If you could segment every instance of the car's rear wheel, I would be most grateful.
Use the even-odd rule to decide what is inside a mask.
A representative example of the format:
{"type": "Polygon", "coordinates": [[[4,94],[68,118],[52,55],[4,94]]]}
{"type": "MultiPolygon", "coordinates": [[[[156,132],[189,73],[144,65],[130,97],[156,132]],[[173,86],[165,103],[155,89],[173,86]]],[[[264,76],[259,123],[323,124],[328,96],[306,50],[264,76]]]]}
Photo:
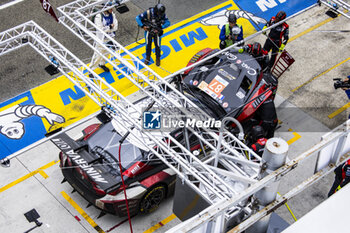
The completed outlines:
{"type": "Polygon", "coordinates": [[[164,185],[159,184],[151,188],[145,195],[142,199],[140,203],[140,212],[143,213],[149,213],[155,211],[159,206],[161,202],[165,197],[166,193],[166,189],[164,185]]]}

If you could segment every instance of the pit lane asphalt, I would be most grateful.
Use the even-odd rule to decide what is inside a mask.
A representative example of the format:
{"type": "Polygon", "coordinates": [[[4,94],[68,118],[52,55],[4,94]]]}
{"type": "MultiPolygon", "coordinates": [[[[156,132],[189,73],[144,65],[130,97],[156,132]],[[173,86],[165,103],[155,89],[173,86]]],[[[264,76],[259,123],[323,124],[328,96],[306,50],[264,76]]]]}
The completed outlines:
{"type": "MultiPolygon", "coordinates": [[[[47,74],[44,69],[47,65],[46,60],[39,56],[30,48],[24,47],[1,57],[0,72],[0,83],[2,90],[0,93],[0,103],[17,95],[33,88],[54,78],[47,74]]],[[[58,23],[43,11],[39,1],[35,1],[25,0],[0,11],[0,32],[31,20],[35,21],[44,29],[78,57],[86,63],[90,62],[93,51],[88,47],[77,37],[62,25],[58,23]]],[[[155,5],[155,0],[136,0],[126,3],[130,10],[129,12],[122,14],[117,13],[119,28],[116,34],[117,41],[125,46],[134,42],[137,34],[137,24],[135,20],[136,15],[140,14],[150,7],[155,5]]],[[[172,24],[178,22],[221,3],[223,1],[215,0],[207,0],[203,1],[189,0],[178,0],[176,1],[166,0],[161,1],[166,7],[166,12],[172,24]]],[[[50,2],[53,7],[58,7],[74,1],[67,0],[51,0],[50,2]]],[[[139,39],[143,37],[143,32],[139,32],[139,39]]]]}

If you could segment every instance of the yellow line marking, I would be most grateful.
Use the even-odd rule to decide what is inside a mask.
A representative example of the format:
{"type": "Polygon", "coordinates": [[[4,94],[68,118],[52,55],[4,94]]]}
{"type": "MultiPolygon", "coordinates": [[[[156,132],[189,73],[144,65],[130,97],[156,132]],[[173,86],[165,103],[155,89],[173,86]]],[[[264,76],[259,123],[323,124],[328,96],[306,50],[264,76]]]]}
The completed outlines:
{"type": "Polygon", "coordinates": [[[63,191],[62,190],[61,194],[77,211],[94,229],[100,233],[104,233],[104,232],[93,220],[72,198],[67,194],[63,191]]]}
{"type": "Polygon", "coordinates": [[[158,223],[147,230],[143,232],[145,233],[151,233],[160,228],[171,221],[176,218],[175,214],[173,214],[169,216],[163,220],[159,223],[158,223]]]}
{"type": "MultiPolygon", "coordinates": [[[[161,221],[144,232],[145,233],[149,233],[153,232],[166,224],[171,221],[175,218],[177,217],[175,216],[177,215],[173,214],[171,215],[165,219],[161,221]]],[[[199,195],[196,195],[192,202],[180,213],[180,219],[187,215],[188,212],[195,207],[199,199],[199,195]]]]}
{"type": "Polygon", "coordinates": [[[288,42],[290,42],[310,32],[327,23],[335,19],[333,18],[329,18],[321,22],[306,30],[296,35],[291,38],[290,38],[288,42]]]}
{"type": "MultiPolygon", "coordinates": [[[[325,24],[332,21],[333,20],[337,18],[329,18],[325,20],[304,31],[296,35],[289,39],[289,43],[290,42],[308,33],[325,24]]],[[[345,10],[344,13],[346,13],[349,11],[345,10]]],[[[336,15],[338,16],[338,17],[342,15],[340,14],[336,15]]]]}
{"type": "Polygon", "coordinates": [[[331,119],[335,117],[337,115],[344,111],[348,108],[350,107],[350,102],[346,104],[340,108],[329,115],[328,116],[329,119],[331,119]]]}
{"type": "Polygon", "coordinates": [[[47,178],[48,177],[46,173],[40,173],[40,171],[44,170],[54,165],[60,161],[53,161],[49,163],[32,172],[31,172],[24,176],[4,186],[0,188],[0,193],[10,188],[27,179],[39,173],[45,178],[47,178]]]}
{"type": "Polygon", "coordinates": [[[43,178],[47,179],[48,177],[48,176],[42,169],[41,171],[40,169],[39,174],[43,176],[43,178]]]}
{"type": "MultiPolygon", "coordinates": [[[[292,211],[286,201],[285,205],[292,216],[295,221],[297,221],[297,219],[292,211]]],[[[282,195],[278,192],[277,191],[278,195],[280,195],[280,196],[282,195]]]]}
{"type": "MultiPolygon", "coordinates": [[[[330,22],[336,18],[329,18],[325,20],[304,31],[296,35],[289,39],[289,43],[290,42],[312,31],[329,22],[330,22]]],[[[308,84],[324,74],[335,68],[350,59],[350,58],[349,58],[345,60],[331,68],[315,77],[310,80],[309,80],[301,85],[293,89],[292,92],[294,92],[300,88],[308,84]]],[[[338,14],[338,17],[342,15],[340,14],[338,14]]],[[[345,12],[347,12],[346,10],[345,12]]]]}
{"type": "Polygon", "coordinates": [[[299,133],[293,132],[291,131],[294,131],[292,129],[288,129],[288,131],[292,132],[293,135],[295,136],[291,139],[287,141],[287,144],[290,145],[301,138],[301,135],[297,134],[299,133]]]}
{"type": "Polygon", "coordinates": [[[292,92],[294,92],[300,88],[306,85],[323,75],[327,73],[333,69],[350,60],[350,57],[337,64],[325,71],[311,79],[299,86],[293,89],[292,92]]]}

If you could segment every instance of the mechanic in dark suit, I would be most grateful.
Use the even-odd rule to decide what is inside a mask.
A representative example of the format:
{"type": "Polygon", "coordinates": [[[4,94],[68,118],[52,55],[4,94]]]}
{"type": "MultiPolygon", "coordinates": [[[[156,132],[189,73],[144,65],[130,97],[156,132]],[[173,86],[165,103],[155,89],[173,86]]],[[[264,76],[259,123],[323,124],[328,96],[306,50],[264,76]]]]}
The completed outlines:
{"type": "Polygon", "coordinates": [[[228,17],[228,23],[223,26],[222,26],[219,37],[220,41],[220,46],[219,44],[220,49],[223,49],[232,45],[237,42],[242,41],[243,44],[243,30],[242,26],[236,23],[237,21],[235,14],[231,13],[228,17]]]}
{"type": "Polygon", "coordinates": [[[333,184],[328,194],[328,198],[329,197],[335,193],[337,191],[343,187],[350,182],[350,160],[347,161],[336,168],[334,172],[335,174],[335,179],[333,184]]]}
{"type": "MultiPolygon", "coordinates": [[[[276,60],[278,52],[282,52],[289,39],[289,25],[285,22],[271,29],[267,39],[264,45],[264,49],[269,52],[271,50],[273,51],[272,52],[269,64],[269,66],[270,70],[273,66],[276,60]]],[[[270,20],[264,27],[263,29],[264,29],[273,25],[273,24],[277,23],[286,18],[286,13],[283,11],[279,11],[275,17],[273,16],[270,20]]]]}
{"type": "Polygon", "coordinates": [[[278,120],[275,106],[274,102],[272,98],[268,98],[258,109],[256,115],[260,117],[261,125],[266,133],[266,135],[265,135],[267,139],[274,137],[274,133],[278,123],[278,120]]]}
{"type": "Polygon", "coordinates": [[[266,68],[268,68],[269,60],[268,51],[264,50],[261,45],[260,43],[256,42],[252,44],[248,44],[242,47],[237,51],[240,53],[247,52],[253,56],[259,64],[263,72],[270,71],[266,68]]]}
{"type": "Polygon", "coordinates": [[[149,64],[151,55],[152,41],[153,40],[155,45],[156,61],[156,65],[160,67],[160,63],[161,49],[160,50],[161,42],[161,37],[163,33],[163,29],[169,26],[170,22],[165,13],[165,6],[162,4],[158,4],[154,7],[149,9],[135,18],[139,26],[145,30],[146,52],[146,58],[144,63],[147,65],[149,64]]]}

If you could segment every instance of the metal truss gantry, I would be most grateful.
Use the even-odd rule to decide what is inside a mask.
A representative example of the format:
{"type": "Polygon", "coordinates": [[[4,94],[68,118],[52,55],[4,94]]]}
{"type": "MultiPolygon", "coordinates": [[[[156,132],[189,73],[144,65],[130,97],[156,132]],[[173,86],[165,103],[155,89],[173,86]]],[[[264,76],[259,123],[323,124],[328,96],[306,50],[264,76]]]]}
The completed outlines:
{"type": "Polygon", "coordinates": [[[345,2],[346,1],[338,0],[326,0],[328,1],[322,0],[318,0],[319,5],[323,4],[324,5],[328,7],[334,11],[340,14],[349,19],[350,19],[350,4],[345,2]]]}
{"type": "MultiPolygon", "coordinates": [[[[262,163],[249,161],[246,156],[257,161],[262,161],[249,148],[228,132],[223,133],[219,144],[219,134],[206,130],[199,130],[195,128],[188,128],[199,140],[205,150],[210,151],[207,155],[206,161],[200,160],[166,131],[159,131],[155,133],[143,131],[140,120],[129,116],[135,114],[141,116],[143,110],[132,103],[69,51],[34,22],[32,21],[0,33],[0,56],[28,44],[50,63],[53,56],[59,64],[58,69],[78,87],[82,89],[89,97],[102,107],[111,106],[107,110],[118,124],[136,138],[154,154],[177,173],[180,178],[199,193],[206,200],[212,204],[220,200],[228,200],[239,193],[232,187],[232,183],[241,182],[246,186],[256,183],[262,163]],[[219,168],[209,165],[214,159],[216,154],[220,155],[219,162],[225,169],[219,168]],[[91,73],[94,78],[87,77],[91,73]]],[[[180,103],[173,100],[173,98],[183,98],[185,103],[191,103],[172,86],[166,82],[155,82],[144,78],[149,85],[146,89],[140,85],[131,77],[127,76],[137,84],[142,91],[150,98],[161,111],[174,113],[176,109],[179,114],[184,107],[180,103]],[[173,91],[164,93],[159,85],[164,83],[173,91]]]]}
{"type": "MultiPolygon", "coordinates": [[[[218,216],[223,216],[228,210],[244,208],[237,206],[239,202],[262,188],[293,167],[282,168],[258,182],[263,163],[260,158],[232,134],[225,130],[219,133],[204,129],[200,130],[192,126],[186,129],[198,138],[202,147],[209,152],[203,160],[199,160],[190,150],[165,131],[159,131],[155,134],[149,131],[144,131],[139,118],[131,118],[132,115],[142,116],[142,109],[138,106],[133,104],[69,51],[34,22],[31,21],[1,33],[0,34],[0,56],[26,45],[30,46],[50,62],[53,56],[59,63],[58,69],[88,96],[107,111],[124,131],[136,138],[166,164],[176,172],[178,176],[212,205],[205,210],[206,214],[197,216],[173,229],[172,232],[178,232],[191,231],[205,222],[214,220],[218,216]],[[236,182],[243,183],[247,189],[242,192],[237,192],[231,185],[236,182]],[[217,157],[219,163],[225,170],[211,165],[217,157]],[[251,162],[252,158],[258,162],[251,162]]],[[[183,69],[163,79],[140,60],[116,41],[96,27],[91,20],[91,16],[112,7],[107,6],[107,1],[79,0],[58,8],[60,14],[59,21],[81,39],[92,49],[99,54],[118,71],[139,88],[141,92],[150,99],[159,110],[171,114],[178,113],[181,120],[183,116],[192,116],[194,111],[199,114],[206,120],[211,118],[168,82],[188,68],[183,69]],[[112,50],[104,43],[111,40],[117,46],[117,50],[112,50]],[[108,54],[103,54],[96,49],[96,45],[104,48],[108,54]],[[101,40],[96,36],[96,32],[104,34],[105,39],[101,40]],[[98,7],[98,12],[94,9],[98,7]]],[[[201,61],[203,62],[219,54],[215,54],[201,61]]],[[[254,37],[262,32],[258,33],[245,39],[247,40],[254,37]]]]}
{"type": "MultiPolygon", "coordinates": [[[[227,200],[238,193],[232,187],[232,182],[242,182],[247,186],[256,182],[260,172],[261,164],[261,159],[244,144],[228,131],[224,130],[219,134],[210,130],[204,129],[199,130],[193,127],[186,128],[199,139],[204,148],[209,148],[212,152],[210,158],[203,163],[178,141],[166,132],[156,134],[145,131],[141,134],[143,143],[150,141],[156,144],[160,150],[155,151],[150,147],[165,163],[171,167],[193,188],[210,204],[223,199],[227,200]],[[214,154],[219,154],[219,165],[225,166],[226,171],[210,165],[214,158],[214,154]],[[163,138],[170,138],[169,142],[176,144],[174,147],[164,141],[163,138]],[[250,161],[256,159],[257,163],[250,161]],[[166,161],[170,159],[172,163],[166,161]]],[[[163,79],[113,38],[106,34],[91,21],[92,16],[110,8],[105,1],[79,0],[57,8],[61,14],[59,21],[80,38],[91,48],[100,54],[115,69],[121,73],[151,99],[155,102],[155,106],[163,112],[170,114],[175,112],[180,120],[182,116],[191,116],[195,112],[201,115],[201,119],[208,120],[212,118],[168,82],[174,75],[163,79]],[[113,50],[106,45],[105,41],[113,41],[117,48],[113,50]],[[99,53],[95,46],[103,48],[110,55],[99,53]],[[98,38],[95,33],[104,34],[104,39],[98,38]]],[[[141,112],[134,114],[138,108],[129,102],[121,105],[119,95],[118,101],[112,94],[110,98],[105,97],[102,104],[107,103],[113,106],[113,110],[118,109],[117,114],[110,111],[112,115],[121,116],[121,106],[130,106],[124,116],[126,118],[130,115],[141,115],[141,112]]],[[[141,131],[140,121],[136,119],[129,119],[127,125],[129,129],[136,128],[141,131]]]]}

